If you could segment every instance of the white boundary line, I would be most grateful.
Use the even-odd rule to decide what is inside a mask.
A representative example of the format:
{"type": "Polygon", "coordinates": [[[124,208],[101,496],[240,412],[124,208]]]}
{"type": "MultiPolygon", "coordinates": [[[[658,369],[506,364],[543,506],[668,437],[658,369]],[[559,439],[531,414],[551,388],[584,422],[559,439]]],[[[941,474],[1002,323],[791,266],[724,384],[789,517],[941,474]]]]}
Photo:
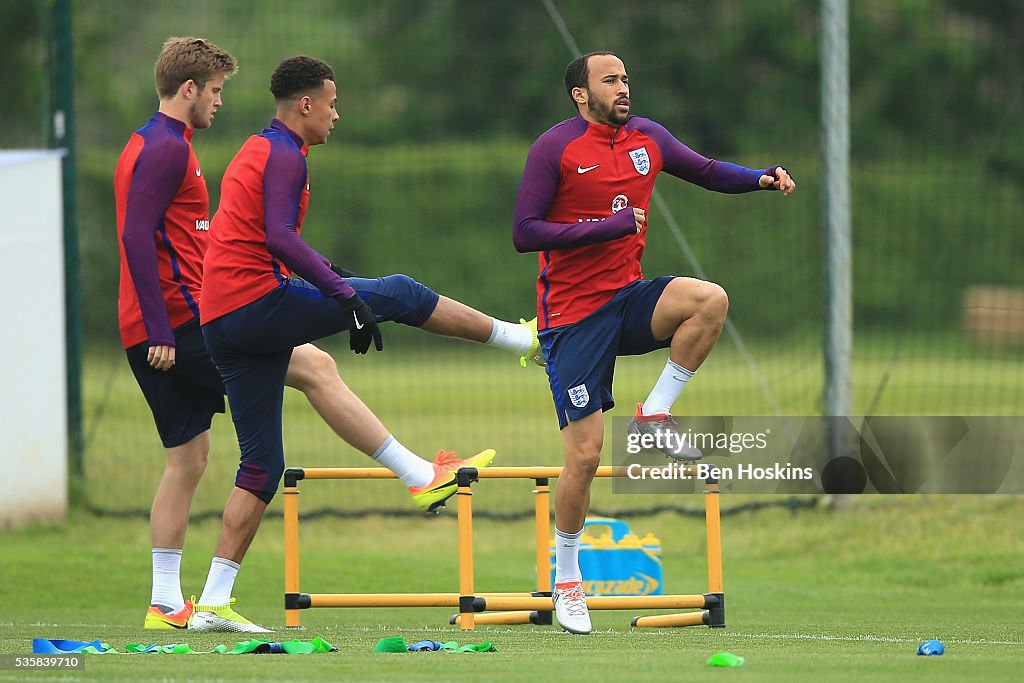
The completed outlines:
{"type": "MultiPolygon", "coordinates": [[[[775,640],[808,640],[858,642],[913,643],[919,643],[928,638],[912,638],[870,635],[852,636],[834,636],[826,634],[805,634],[801,633],[789,634],[757,633],[729,633],[728,635],[745,638],[775,640]]],[[[939,638],[945,643],[976,645],[1008,645],[1023,646],[1024,642],[1020,641],[956,638],[939,638]]]]}
{"type": "MultiPolygon", "coordinates": [[[[716,630],[712,634],[716,636],[752,639],[771,640],[797,640],[853,642],[906,643],[920,643],[931,638],[921,637],[915,638],[866,634],[855,636],[838,636],[821,633],[817,634],[805,633],[746,633],[716,630]]],[[[452,633],[451,627],[437,626],[403,627],[379,625],[375,627],[338,627],[338,631],[417,633],[431,632],[444,633],[452,633]]],[[[997,640],[948,637],[939,637],[944,644],[1024,646],[1024,640],[997,640]]],[[[530,629],[494,628],[501,625],[496,624],[485,627],[488,632],[551,634],[561,635],[561,631],[553,629],[530,629]]],[[[37,626],[72,628],[123,628],[125,625],[97,624],[55,624],[38,622],[30,625],[37,626]]],[[[680,631],[675,629],[651,629],[646,632],[667,635],[676,635],[680,631]]],[[[594,633],[617,633],[617,630],[599,630],[594,633]]],[[[291,633],[298,632],[279,628],[278,631],[291,633]]],[[[0,626],[15,626],[12,622],[0,626]]],[[[304,626],[300,631],[308,630],[304,626]]]]}

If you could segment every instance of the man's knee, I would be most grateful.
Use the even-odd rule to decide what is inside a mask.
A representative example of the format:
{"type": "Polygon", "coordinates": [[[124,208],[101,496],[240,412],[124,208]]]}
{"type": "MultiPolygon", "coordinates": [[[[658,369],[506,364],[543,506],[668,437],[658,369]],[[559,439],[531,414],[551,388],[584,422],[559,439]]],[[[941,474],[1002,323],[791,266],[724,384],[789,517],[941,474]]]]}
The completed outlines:
{"type": "Polygon", "coordinates": [[[168,467],[176,470],[182,476],[197,482],[202,478],[208,463],[208,452],[204,452],[193,457],[180,459],[175,463],[168,462],[168,467]]]}
{"type": "Polygon", "coordinates": [[[439,297],[437,293],[409,276],[402,274],[394,274],[381,278],[381,286],[378,293],[386,298],[401,302],[405,311],[393,319],[397,322],[418,327],[423,325],[432,314],[437,305],[439,297]]]}
{"type": "MultiPolygon", "coordinates": [[[[571,438],[565,445],[565,464],[568,469],[578,476],[593,478],[600,464],[602,441],[602,433],[591,434],[589,430],[577,433],[580,438],[571,438]]],[[[570,423],[570,429],[574,426],[582,426],[578,423],[570,423]]]]}
{"type": "Polygon", "coordinates": [[[666,293],[671,297],[671,309],[683,315],[684,319],[697,316],[707,319],[717,319],[724,320],[727,314],[729,305],[728,294],[722,286],[712,282],[691,278],[677,278],[670,286],[666,293]]]}
{"type": "Polygon", "coordinates": [[[571,478],[579,484],[589,484],[594,478],[600,463],[600,451],[595,451],[575,449],[565,454],[565,465],[562,477],[571,478]]]}
{"type": "Polygon", "coordinates": [[[235,486],[251,493],[265,503],[269,504],[275,495],[280,480],[284,470],[284,462],[282,457],[279,462],[268,463],[262,462],[255,462],[243,460],[240,464],[236,477],[235,486]]]}
{"type": "Polygon", "coordinates": [[[199,482],[207,466],[209,451],[209,432],[207,431],[194,437],[184,444],[166,449],[167,456],[166,469],[178,476],[190,479],[199,482]]]}
{"type": "Polygon", "coordinates": [[[604,430],[603,415],[601,411],[596,411],[572,421],[562,430],[562,436],[566,468],[577,476],[593,478],[600,463],[600,456],[604,439],[604,430]]]}
{"type": "Polygon", "coordinates": [[[594,477],[600,464],[600,451],[591,449],[579,449],[567,454],[566,457],[566,465],[572,469],[578,474],[592,478],[594,477]]]}
{"type": "Polygon", "coordinates": [[[304,392],[322,385],[339,379],[336,363],[330,354],[310,344],[306,344],[294,349],[289,365],[285,384],[300,391],[304,392]]]}
{"type": "Polygon", "coordinates": [[[707,282],[701,307],[703,314],[711,318],[724,320],[727,315],[729,307],[729,300],[728,295],[724,288],[715,283],[707,282]]]}

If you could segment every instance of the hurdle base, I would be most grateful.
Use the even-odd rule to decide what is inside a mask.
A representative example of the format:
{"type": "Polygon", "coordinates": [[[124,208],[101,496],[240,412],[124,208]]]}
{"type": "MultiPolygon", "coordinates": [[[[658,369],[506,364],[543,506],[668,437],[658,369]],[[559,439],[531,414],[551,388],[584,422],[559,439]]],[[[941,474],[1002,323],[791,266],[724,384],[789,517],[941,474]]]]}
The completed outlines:
{"type": "Polygon", "coordinates": [[[705,602],[703,611],[634,617],[631,621],[631,628],[644,628],[677,627],[703,625],[713,628],[725,628],[725,602],[723,593],[709,593],[704,595],[705,602]]]}
{"type": "Polygon", "coordinates": [[[723,593],[712,593],[708,595],[715,598],[714,602],[709,602],[709,607],[708,614],[709,618],[708,625],[712,628],[725,628],[726,624],[725,617],[725,601],[723,593]]]}
{"type": "Polygon", "coordinates": [[[660,615],[642,616],[633,617],[630,624],[632,628],[646,628],[681,627],[690,626],[709,625],[710,617],[708,609],[703,611],[660,615]]]}
{"type": "MultiPolygon", "coordinates": [[[[549,625],[553,624],[551,611],[530,611],[521,610],[517,611],[493,612],[478,613],[474,617],[475,624],[498,624],[509,625],[520,624],[549,625]]],[[[450,617],[449,625],[461,625],[461,614],[455,614],[450,617]]]]}

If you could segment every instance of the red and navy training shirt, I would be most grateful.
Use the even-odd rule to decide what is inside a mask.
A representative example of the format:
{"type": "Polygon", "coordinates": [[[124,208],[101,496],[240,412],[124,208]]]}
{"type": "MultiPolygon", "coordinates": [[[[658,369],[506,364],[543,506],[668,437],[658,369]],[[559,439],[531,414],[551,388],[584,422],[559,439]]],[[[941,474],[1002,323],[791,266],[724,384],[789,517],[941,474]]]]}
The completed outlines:
{"type": "Polygon", "coordinates": [[[173,329],[199,316],[198,301],[203,279],[202,264],[209,232],[209,199],[206,183],[191,145],[192,130],[183,122],[158,112],[144,126],[133,133],[119,158],[114,177],[115,198],[120,257],[120,276],[118,308],[120,333],[125,349],[147,341],[149,346],[174,345],[173,329]]]}
{"type": "Polygon", "coordinates": [[[559,123],[541,135],[530,148],[517,194],[512,241],[520,252],[540,251],[537,285],[538,326],[541,330],[577,322],[607,303],[623,286],[642,278],[641,262],[646,240],[647,225],[637,234],[631,206],[648,211],[657,173],[663,171],[708,189],[726,193],[757,191],[759,176],[775,169],[755,170],[703,157],[673,137],[663,126],[649,119],[633,116],[622,127],[591,123],[579,116],[559,123]]]}
{"type": "Polygon", "coordinates": [[[348,283],[330,269],[330,261],[311,248],[300,236],[309,198],[309,187],[306,157],[308,150],[301,137],[275,118],[269,127],[248,139],[226,169],[222,183],[220,204],[212,222],[209,248],[205,255],[203,291],[200,306],[201,320],[204,324],[239,309],[272,291],[293,273],[318,287],[324,295],[341,301],[356,295],[348,283]]]}

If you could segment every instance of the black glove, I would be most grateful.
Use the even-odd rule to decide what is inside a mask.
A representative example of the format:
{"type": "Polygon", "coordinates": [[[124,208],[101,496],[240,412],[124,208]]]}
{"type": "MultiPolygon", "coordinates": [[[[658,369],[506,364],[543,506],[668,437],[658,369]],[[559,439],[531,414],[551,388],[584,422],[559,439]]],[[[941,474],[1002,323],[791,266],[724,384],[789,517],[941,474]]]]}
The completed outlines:
{"type": "Polygon", "coordinates": [[[377,351],[381,351],[383,347],[382,338],[377,319],[370,306],[357,295],[341,303],[345,310],[345,315],[352,317],[349,321],[350,349],[357,354],[367,354],[372,339],[377,351]]]}
{"type": "Polygon", "coordinates": [[[357,274],[343,267],[333,263],[330,263],[330,269],[336,274],[343,278],[347,278],[358,277],[357,274]]]}

